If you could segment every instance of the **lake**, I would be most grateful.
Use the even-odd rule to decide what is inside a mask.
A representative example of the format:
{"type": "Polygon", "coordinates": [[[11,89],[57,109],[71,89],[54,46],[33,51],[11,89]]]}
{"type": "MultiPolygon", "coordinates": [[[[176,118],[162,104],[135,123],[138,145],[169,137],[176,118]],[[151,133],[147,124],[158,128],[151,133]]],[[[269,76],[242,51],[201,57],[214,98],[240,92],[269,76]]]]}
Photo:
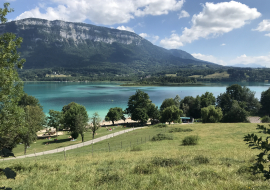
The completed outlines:
{"type": "MultiPolygon", "coordinates": [[[[173,87],[157,86],[129,87],[123,86],[123,87],[116,83],[93,83],[59,82],[26,82],[24,86],[24,91],[28,94],[36,97],[40,102],[43,107],[45,113],[48,114],[50,108],[51,109],[61,111],[62,107],[72,102],[78,103],[86,107],[87,111],[90,117],[94,112],[98,112],[102,119],[104,118],[110,108],[115,107],[120,107],[124,109],[127,107],[127,103],[130,96],[135,94],[136,90],[139,89],[147,93],[154,104],[160,106],[165,98],[173,98],[178,94],[182,99],[186,96],[194,96],[200,95],[208,91],[213,93],[215,97],[226,91],[226,87],[234,83],[216,83],[206,84],[206,86],[187,86],[173,87]]],[[[246,86],[252,90],[250,91],[255,91],[255,95],[260,101],[261,92],[266,90],[270,87],[270,83],[238,83],[239,85],[246,86]]]]}

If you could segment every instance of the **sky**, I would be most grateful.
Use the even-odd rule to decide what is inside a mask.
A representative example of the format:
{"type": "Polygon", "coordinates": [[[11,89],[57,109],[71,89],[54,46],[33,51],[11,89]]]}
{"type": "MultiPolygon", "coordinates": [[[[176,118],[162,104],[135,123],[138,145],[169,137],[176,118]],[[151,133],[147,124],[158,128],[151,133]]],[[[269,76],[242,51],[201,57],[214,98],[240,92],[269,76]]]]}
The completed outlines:
{"type": "Polygon", "coordinates": [[[81,22],[123,30],[127,30],[136,33],[156,45],[168,49],[181,49],[191,54],[196,58],[222,65],[251,64],[256,64],[270,68],[270,0],[237,0],[233,1],[209,0],[0,0],[0,3],[9,2],[14,11],[6,16],[10,20],[17,20],[27,18],[41,18],[51,20],[61,20],[73,22],[81,22]]]}

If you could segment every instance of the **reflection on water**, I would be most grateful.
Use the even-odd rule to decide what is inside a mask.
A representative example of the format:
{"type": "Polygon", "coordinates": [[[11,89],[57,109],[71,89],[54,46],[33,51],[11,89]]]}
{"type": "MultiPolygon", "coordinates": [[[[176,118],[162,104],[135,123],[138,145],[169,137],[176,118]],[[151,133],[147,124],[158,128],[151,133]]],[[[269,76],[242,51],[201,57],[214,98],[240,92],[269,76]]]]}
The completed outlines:
{"type": "MultiPolygon", "coordinates": [[[[126,108],[128,100],[131,95],[134,95],[137,89],[143,90],[149,95],[152,102],[159,106],[160,106],[163,100],[167,98],[173,98],[178,94],[182,99],[186,96],[194,96],[200,95],[208,91],[213,93],[217,97],[221,93],[226,92],[226,87],[236,83],[207,83],[206,86],[195,86],[165,87],[160,86],[142,87],[122,87],[115,83],[76,83],[64,82],[66,83],[58,82],[38,82],[32,83],[25,83],[24,91],[27,93],[38,98],[46,114],[52,109],[60,111],[64,105],[66,105],[71,102],[75,102],[84,105],[91,116],[94,112],[98,112],[101,117],[104,118],[106,114],[111,107],[120,107],[124,109],[126,108]]],[[[237,83],[243,86],[247,86],[251,91],[255,91],[255,95],[259,100],[262,92],[269,88],[269,83],[237,83]]]]}

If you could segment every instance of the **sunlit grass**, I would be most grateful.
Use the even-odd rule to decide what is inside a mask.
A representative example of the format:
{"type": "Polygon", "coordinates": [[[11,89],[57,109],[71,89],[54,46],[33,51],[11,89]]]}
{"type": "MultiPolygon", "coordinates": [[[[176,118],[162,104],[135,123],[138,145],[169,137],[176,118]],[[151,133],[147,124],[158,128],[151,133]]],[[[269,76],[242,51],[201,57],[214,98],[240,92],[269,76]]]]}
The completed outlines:
{"type": "Polygon", "coordinates": [[[25,159],[0,162],[0,167],[10,167],[17,170],[17,175],[16,180],[6,180],[3,174],[0,178],[0,183],[4,186],[11,187],[15,189],[124,189],[211,189],[209,190],[224,189],[236,190],[243,189],[269,189],[269,182],[264,180],[261,175],[254,176],[246,170],[253,162],[258,150],[250,150],[243,140],[243,136],[249,133],[256,132],[256,124],[194,124],[192,125],[171,125],[168,129],[160,128],[156,129],[150,127],[134,131],[94,144],[94,150],[99,150],[91,154],[91,146],[76,149],[66,152],[66,162],[63,152],[55,154],[25,159]],[[173,140],[155,141],[149,141],[140,143],[140,137],[149,137],[161,132],[173,135],[173,140]],[[191,146],[181,146],[183,138],[190,135],[199,135],[199,145],[191,146]],[[190,128],[194,131],[186,132],[177,132],[169,133],[169,128],[174,128],[179,127],[185,129],[190,128]],[[118,146],[118,148],[108,150],[108,142],[112,148],[118,146]],[[121,148],[121,142],[127,146],[121,148]],[[129,142],[133,142],[134,145],[129,146],[129,142]]]}

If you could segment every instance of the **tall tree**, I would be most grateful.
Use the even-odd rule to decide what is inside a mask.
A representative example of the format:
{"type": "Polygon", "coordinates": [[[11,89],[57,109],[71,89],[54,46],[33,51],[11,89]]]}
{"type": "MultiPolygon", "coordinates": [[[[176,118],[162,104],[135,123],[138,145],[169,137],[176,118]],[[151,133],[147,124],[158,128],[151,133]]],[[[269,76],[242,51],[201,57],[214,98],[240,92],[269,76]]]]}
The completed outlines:
{"type": "MultiPolygon", "coordinates": [[[[20,59],[20,56],[17,50],[22,42],[22,38],[16,38],[15,34],[9,33],[5,33],[0,36],[0,137],[3,141],[0,141],[0,149],[5,147],[11,149],[16,145],[19,140],[19,133],[21,132],[21,128],[24,124],[24,109],[19,107],[18,103],[23,93],[23,84],[20,80],[17,72],[17,68],[21,69],[26,59],[20,59]]],[[[9,3],[5,3],[4,8],[0,8],[0,24],[7,23],[6,14],[14,11],[9,8],[9,3]]]]}
{"type": "Polygon", "coordinates": [[[62,112],[53,110],[49,110],[49,116],[47,118],[48,122],[48,126],[53,127],[57,129],[57,132],[64,127],[61,122],[62,122],[63,115],[62,112]]]}
{"type": "MultiPolygon", "coordinates": [[[[87,124],[89,120],[89,118],[85,107],[81,105],[74,102],[72,102],[62,108],[63,116],[62,124],[63,123],[65,127],[71,129],[69,130],[75,133],[79,133],[78,130],[78,126],[82,126],[79,124],[78,123],[78,116],[81,120],[82,125],[83,124],[87,124]]],[[[83,140],[83,135],[82,138],[83,140]]],[[[81,134],[83,134],[82,132],[81,134]]]]}
{"type": "Polygon", "coordinates": [[[110,108],[109,111],[105,117],[105,120],[108,121],[112,121],[112,122],[114,126],[114,122],[119,120],[123,118],[124,114],[124,111],[121,109],[123,108],[117,107],[113,108],[110,108]]]}
{"type": "Polygon", "coordinates": [[[180,103],[181,99],[179,95],[176,95],[176,98],[175,96],[174,100],[176,107],[180,108],[180,103]]]}
{"type": "Polygon", "coordinates": [[[132,120],[139,121],[142,123],[143,123],[149,119],[148,113],[149,107],[151,104],[152,103],[150,99],[148,94],[140,90],[137,90],[135,94],[135,95],[130,96],[128,103],[128,107],[126,109],[126,113],[130,115],[132,120]]]}
{"type": "Polygon", "coordinates": [[[270,88],[267,90],[262,92],[261,94],[261,98],[260,102],[262,106],[260,111],[261,111],[262,114],[270,115],[270,88]]]}
{"type": "Polygon", "coordinates": [[[92,126],[90,128],[93,134],[92,138],[93,137],[94,140],[94,136],[96,132],[100,127],[101,118],[99,116],[97,112],[95,112],[91,118],[91,122],[92,126]]]}
{"type": "Polygon", "coordinates": [[[88,123],[86,122],[85,121],[82,115],[80,114],[79,114],[75,116],[75,131],[79,134],[80,134],[82,138],[82,142],[84,142],[84,133],[86,132],[87,128],[86,128],[88,123]]]}
{"type": "Polygon", "coordinates": [[[169,122],[169,125],[171,122],[180,123],[181,121],[180,116],[182,115],[183,111],[178,108],[174,105],[171,106],[166,108],[161,112],[161,122],[166,123],[164,122],[169,122]]]}
{"type": "Polygon", "coordinates": [[[216,103],[216,99],[213,94],[214,93],[207,92],[201,95],[201,108],[207,107],[211,105],[215,105],[216,103]]]}
{"type": "Polygon", "coordinates": [[[205,123],[216,123],[220,121],[222,119],[223,115],[221,108],[213,106],[214,105],[210,105],[210,106],[202,108],[201,110],[202,122],[205,123]]]}
{"type": "Polygon", "coordinates": [[[22,128],[22,132],[20,133],[20,137],[24,145],[24,154],[26,154],[27,147],[30,146],[31,143],[37,139],[37,135],[36,133],[42,129],[43,129],[44,126],[43,126],[45,118],[45,115],[42,109],[38,106],[30,106],[28,105],[24,107],[25,113],[25,119],[26,123],[25,124],[22,128]]]}
{"type": "Polygon", "coordinates": [[[175,105],[175,100],[172,98],[167,98],[169,99],[165,99],[162,103],[160,107],[160,111],[162,112],[165,108],[175,105]]]}

